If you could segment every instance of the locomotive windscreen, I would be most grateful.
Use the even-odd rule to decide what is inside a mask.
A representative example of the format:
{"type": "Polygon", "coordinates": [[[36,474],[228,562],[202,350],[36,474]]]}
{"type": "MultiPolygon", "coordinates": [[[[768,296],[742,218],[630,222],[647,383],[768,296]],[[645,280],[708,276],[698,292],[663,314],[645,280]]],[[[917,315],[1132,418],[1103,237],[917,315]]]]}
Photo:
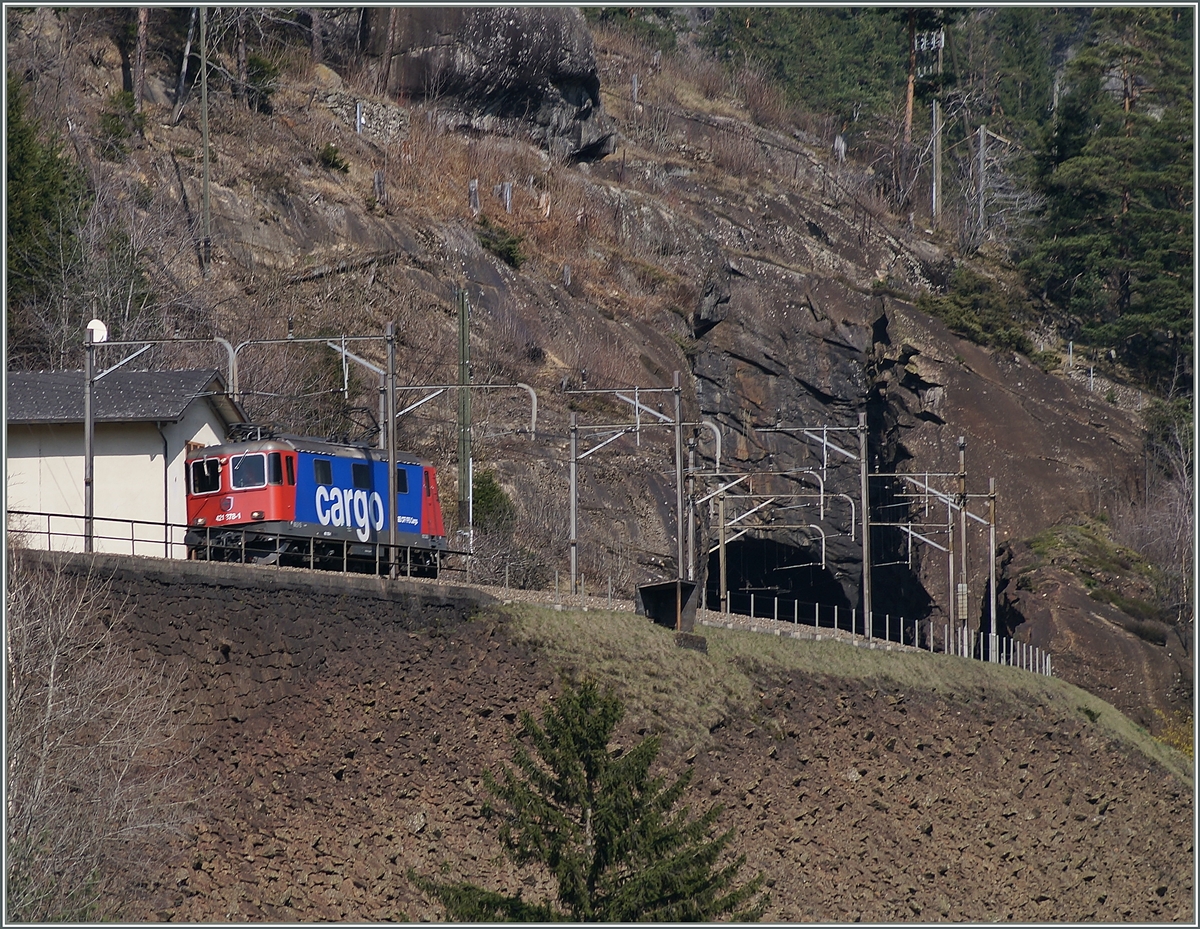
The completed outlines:
{"type": "Polygon", "coordinates": [[[231,486],[235,489],[242,489],[262,487],[266,485],[266,456],[260,453],[252,453],[231,458],[231,465],[232,475],[231,486]]]}
{"type": "Polygon", "coordinates": [[[220,461],[214,457],[200,460],[193,461],[189,472],[192,494],[208,494],[218,492],[220,488],[220,461]]]}

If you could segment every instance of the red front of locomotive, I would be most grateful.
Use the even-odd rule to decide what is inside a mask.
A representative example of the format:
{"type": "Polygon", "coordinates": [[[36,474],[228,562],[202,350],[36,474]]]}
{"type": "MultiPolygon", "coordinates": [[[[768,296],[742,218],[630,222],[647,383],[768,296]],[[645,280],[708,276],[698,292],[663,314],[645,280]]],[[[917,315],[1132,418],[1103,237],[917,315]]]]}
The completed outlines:
{"type": "Polygon", "coordinates": [[[424,482],[425,492],[422,504],[421,531],[428,535],[436,537],[445,537],[444,523],[440,503],[440,498],[435,469],[429,466],[424,466],[424,482]]]}
{"type": "Polygon", "coordinates": [[[199,449],[188,454],[186,461],[187,485],[187,518],[189,527],[217,527],[240,526],[261,522],[290,521],[295,518],[296,452],[286,443],[269,441],[199,449]]]}

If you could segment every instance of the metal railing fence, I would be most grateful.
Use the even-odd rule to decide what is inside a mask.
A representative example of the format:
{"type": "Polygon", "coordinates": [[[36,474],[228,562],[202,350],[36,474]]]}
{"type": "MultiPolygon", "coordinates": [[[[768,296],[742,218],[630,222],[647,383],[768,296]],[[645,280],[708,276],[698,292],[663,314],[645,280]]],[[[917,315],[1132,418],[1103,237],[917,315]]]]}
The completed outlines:
{"type": "Polygon", "coordinates": [[[969,658],[1018,668],[1052,677],[1051,655],[1040,647],[998,634],[982,634],[964,625],[938,624],[930,620],[912,620],[896,614],[872,612],[869,632],[864,626],[860,611],[852,607],[813,603],[751,593],[729,591],[728,596],[728,612],[718,615],[748,617],[751,622],[758,619],[829,630],[917,650],[969,658]]]}
{"type": "MultiPolygon", "coordinates": [[[[898,615],[872,613],[870,631],[864,629],[859,610],[837,606],[729,591],[727,617],[733,615],[813,627],[934,653],[965,657],[1052,676],[1051,655],[1042,648],[1005,636],[981,634],[965,626],[937,625],[929,620],[910,620],[898,615]]],[[[263,532],[253,525],[234,530],[236,542],[228,543],[229,528],[204,527],[210,540],[200,560],[209,560],[317,568],[345,573],[388,573],[388,545],[263,532]],[[227,538],[219,544],[210,543],[214,528],[227,538]]],[[[184,539],[189,527],[184,524],[94,516],[93,521],[93,548],[96,552],[186,559],[200,554],[190,553],[184,539]]],[[[30,548],[81,552],[85,550],[85,519],[82,515],[9,510],[8,533],[30,548]]],[[[397,545],[397,573],[407,577],[420,576],[435,567],[435,575],[446,571],[465,573],[469,583],[471,554],[467,552],[440,551],[397,545]]],[[[567,600],[578,599],[581,605],[588,599],[583,590],[567,600]]],[[[610,609],[614,602],[610,579],[607,600],[610,609]]],[[[559,599],[556,574],[555,600],[559,599]]]]}
{"type": "MultiPolygon", "coordinates": [[[[347,539],[316,539],[311,536],[268,533],[253,525],[235,528],[203,527],[206,543],[202,550],[190,551],[185,541],[186,532],[199,530],[186,524],[93,516],[92,551],[99,553],[315,568],[343,573],[387,573],[389,548],[386,543],[363,543],[347,539]],[[219,541],[213,542],[214,532],[220,534],[219,541]]],[[[8,533],[26,547],[52,551],[85,552],[87,533],[83,515],[12,510],[8,511],[8,533]]],[[[433,550],[409,545],[396,545],[397,574],[408,577],[421,576],[436,566],[436,572],[464,570],[444,563],[444,556],[466,553],[433,550]]]]}

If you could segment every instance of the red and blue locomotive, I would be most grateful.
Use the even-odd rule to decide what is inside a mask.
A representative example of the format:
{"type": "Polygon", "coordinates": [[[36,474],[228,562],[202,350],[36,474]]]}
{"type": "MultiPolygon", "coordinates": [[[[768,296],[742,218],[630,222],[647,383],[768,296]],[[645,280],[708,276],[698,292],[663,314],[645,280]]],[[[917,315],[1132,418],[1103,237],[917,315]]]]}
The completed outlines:
{"type": "MultiPolygon", "coordinates": [[[[280,436],[196,449],[186,455],[188,532],[186,538],[190,558],[205,560],[246,561],[373,572],[388,571],[388,463],[386,450],[293,436],[280,436]]],[[[440,554],[447,548],[435,469],[406,455],[396,461],[396,497],[391,509],[396,525],[396,559],[400,574],[437,575],[440,554]]]]}

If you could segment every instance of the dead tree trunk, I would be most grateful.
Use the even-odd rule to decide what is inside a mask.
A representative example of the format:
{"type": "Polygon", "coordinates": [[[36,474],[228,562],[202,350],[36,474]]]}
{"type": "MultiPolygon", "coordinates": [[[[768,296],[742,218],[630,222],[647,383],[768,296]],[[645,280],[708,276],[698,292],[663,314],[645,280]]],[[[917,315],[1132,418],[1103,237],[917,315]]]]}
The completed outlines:
{"type": "Polygon", "coordinates": [[[399,16],[399,10],[395,7],[390,7],[387,31],[387,37],[380,76],[376,92],[383,94],[387,93],[392,60],[395,50],[396,35],[399,16]]]}
{"type": "Polygon", "coordinates": [[[149,8],[139,7],[137,13],[137,32],[133,79],[133,88],[135,112],[141,113],[143,106],[149,12],[149,8]]]}
{"type": "Polygon", "coordinates": [[[176,101],[171,123],[178,124],[185,101],[185,92],[188,66],[198,13],[198,8],[193,7],[189,23],[189,27],[184,49],[182,62],[176,94],[176,101]]]}
{"type": "Polygon", "coordinates": [[[311,40],[312,60],[314,64],[321,64],[323,60],[322,16],[318,8],[310,8],[311,40]]]}
{"type": "Polygon", "coordinates": [[[248,105],[249,100],[248,85],[248,58],[246,40],[246,21],[247,13],[245,9],[239,9],[236,20],[236,59],[237,74],[235,96],[244,103],[248,105]]]}
{"type": "Polygon", "coordinates": [[[916,55],[916,11],[911,9],[908,13],[908,64],[905,97],[905,108],[903,138],[903,144],[906,154],[911,144],[915,89],[916,55]]]}

